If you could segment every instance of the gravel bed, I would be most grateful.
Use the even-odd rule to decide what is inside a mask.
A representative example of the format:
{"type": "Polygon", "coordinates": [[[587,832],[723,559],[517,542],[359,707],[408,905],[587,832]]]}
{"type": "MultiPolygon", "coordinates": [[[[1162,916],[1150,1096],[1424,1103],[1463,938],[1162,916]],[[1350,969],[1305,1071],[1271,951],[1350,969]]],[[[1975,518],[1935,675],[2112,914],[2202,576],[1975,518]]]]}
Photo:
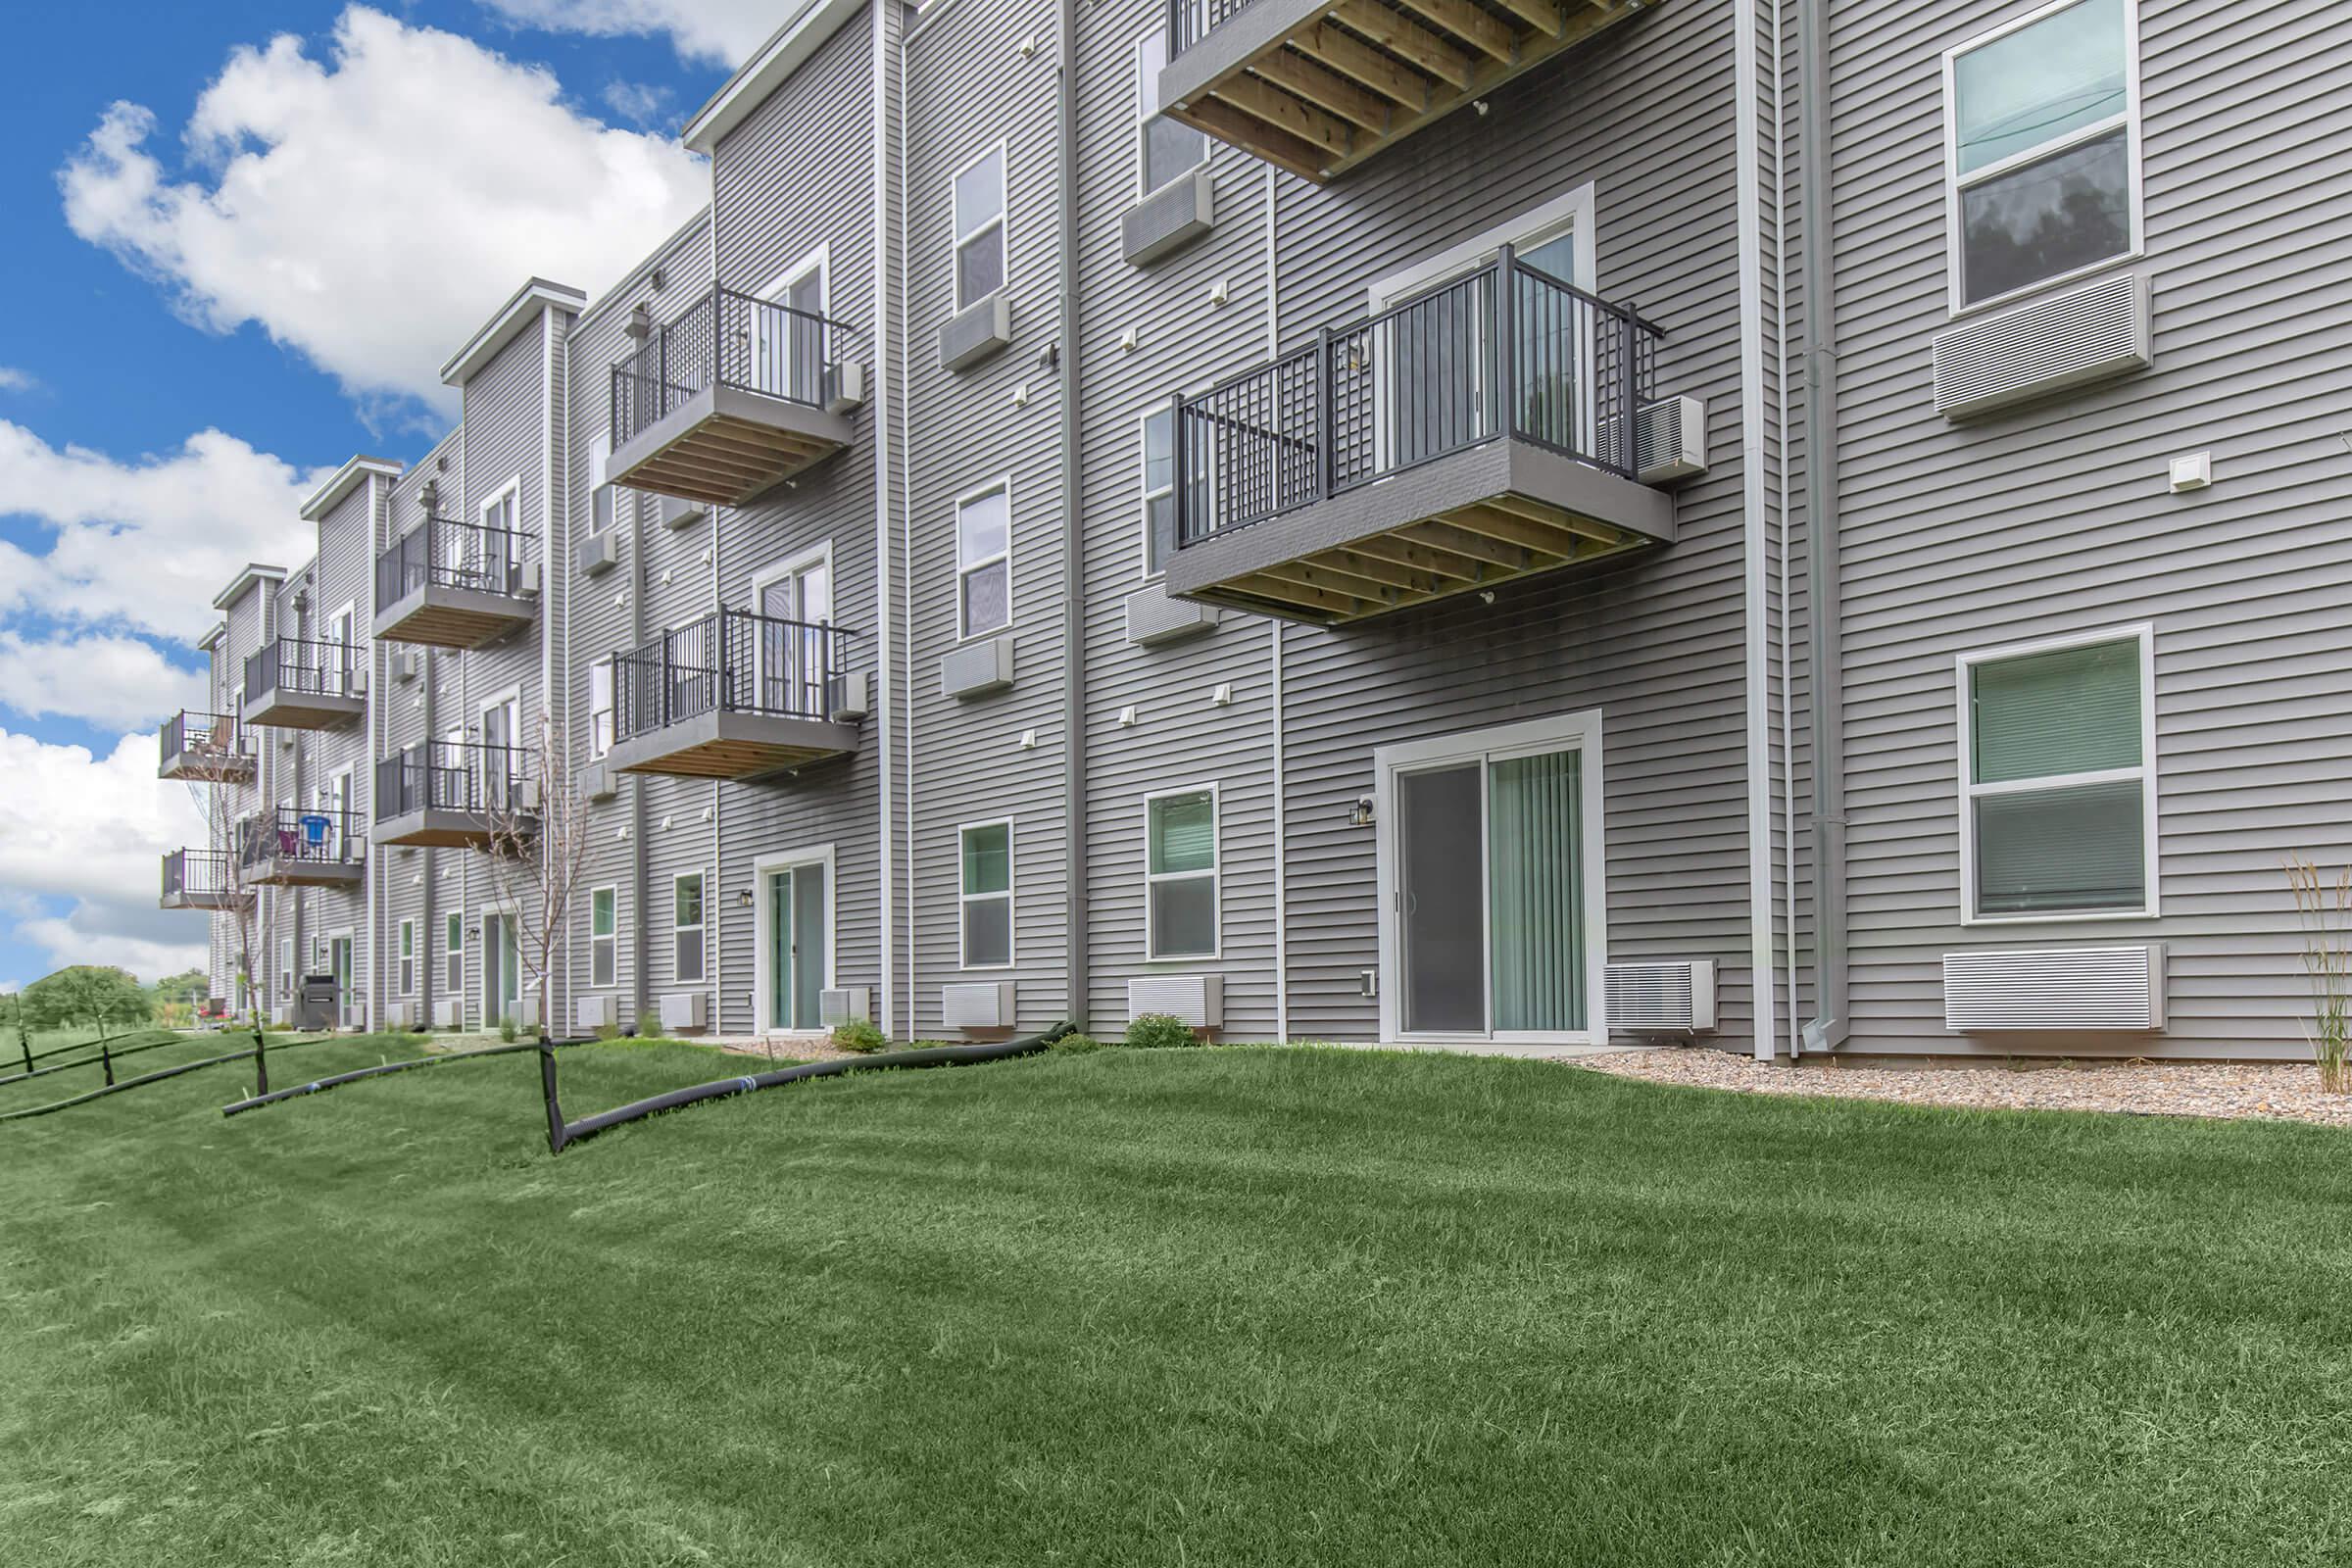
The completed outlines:
{"type": "Polygon", "coordinates": [[[2142,1060],[2108,1063],[2056,1063],[2032,1067],[1867,1065],[1827,1060],[1797,1066],[1766,1065],[1737,1054],[1700,1048],[1636,1051],[1566,1058],[1567,1064],[1630,1078],[1744,1093],[1818,1096],[1976,1108],[2082,1110],[2220,1118],[2287,1120],[2352,1128],[2352,1095],[2324,1092],[2315,1066],[2294,1064],[2181,1063],[2142,1060]]]}

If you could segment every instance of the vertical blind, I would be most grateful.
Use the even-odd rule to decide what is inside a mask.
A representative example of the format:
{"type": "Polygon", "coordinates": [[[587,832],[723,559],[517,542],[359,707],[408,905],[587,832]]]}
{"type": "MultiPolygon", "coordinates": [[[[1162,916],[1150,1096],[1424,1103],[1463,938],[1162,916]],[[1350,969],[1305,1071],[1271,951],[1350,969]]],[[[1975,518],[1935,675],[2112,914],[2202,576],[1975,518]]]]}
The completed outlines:
{"type": "Polygon", "coordinates": [[[1581,824],[1581,753],[1568,751],[1494,761],[1489,762],[1489,867],[1492,1026],[1496,1032],[1581,1029],[1586,1019],[1581,824]]]}

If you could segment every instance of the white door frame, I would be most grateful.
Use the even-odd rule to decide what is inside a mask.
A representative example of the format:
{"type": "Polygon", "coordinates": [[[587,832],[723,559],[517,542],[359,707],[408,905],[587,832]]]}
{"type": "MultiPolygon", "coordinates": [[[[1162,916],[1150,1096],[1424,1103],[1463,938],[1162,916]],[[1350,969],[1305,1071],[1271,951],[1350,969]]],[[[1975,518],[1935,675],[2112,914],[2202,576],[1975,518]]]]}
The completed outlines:
{"type": "MultiPolygon", "coordinates": [[[[830,284],[829,242],[821,243],[774,277],[756,296],[764,303],[783,304],[791,288],[813,275],[818,285],[817,317],[830,318],[830,284]]],[[[792,335],[788,331],[782,353],[784,385],[778,389],[762,385],[755,390],[812,401],[821,395],[821,388],[799,388],[790,384],[793,371],[792,335]]],[[[764,372],[769,367],[774,351],[763,340],[764,314],[753,312],[751,352],[756,371],[764,372]]],[[[818,372],[822,377],[824,354],[820,351],[818,372]]]]}
{"type": "Polygon", "coordinates": [[[1596,709],[1377,748],[1374,752],[1380,1038],[1384,1041],[1436,1044],[1475,1044],[1492,1049],[1540,1051],[1562,1045],[1605,1045],[1608,1039],[1605,1001],[1607,953],[1602,715],[1596,709]],[[1401,926],[1398,907],[1396,775],[1444,763],[1548,753],[1576,748],[1581,754],[1582,879],[1586,918],[1587,1026],[1584,1030],[1532,1033],[1405,1033],[1401,1027],[1401,926]]]}
{"type": "Polygon", "coordinates": [[[771,878],[778,873],[812,866],[821,867],[825,875],[824,907],[825,925],[824,989],[836,989],[839,953],[837,914],[838,885],[836,845],[827,843],[763,854],[754,858],[753,875],[755,929],[755,1032],[759,1034],[797,1034],[805,1037],[820,1031],[797,1031],[778,1023],[773,1014],[772,913],[771,878]]]}
{"type": "MultiPolygon", "coordinates": [[[[489,960],[494,940],[493,926],[512,928],[514,923],[509,915],[494,910],[484,910],[479,919],[481,958],[476,966],[476,988],[481,1028],[495,1031],[502,1015],[494,1010],[491,990],[491,965],[489,960]]],[[[516,1005],[516,1020],[519,1024],[520,1004],[525,994],[520,977],[520,933],[515,929],[514,936],[513,987],[516,1005]]]]}

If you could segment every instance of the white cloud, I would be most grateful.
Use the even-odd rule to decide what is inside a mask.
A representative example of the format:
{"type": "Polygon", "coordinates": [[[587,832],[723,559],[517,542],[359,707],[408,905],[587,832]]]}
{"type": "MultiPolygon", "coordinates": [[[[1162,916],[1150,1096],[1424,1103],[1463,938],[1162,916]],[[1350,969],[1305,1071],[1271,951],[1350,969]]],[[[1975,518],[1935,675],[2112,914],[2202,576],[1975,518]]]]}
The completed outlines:
{"type": "Polygon", "coordinates": [[[206,684],[203,674],[174,665],[148,641],[121,635],[82,635],[31,641],[13,631],[0,630],[0,704],[25,716],[63,715],[117,731],[152,726],[177,710],[204,707],[206,684]]]}
{"type": "Polygon", "coordinates": [[[139,630],[184,641],[197,637],[217,617],[210,601],[247,561],[296,566],[312,555],[316,535],[296,516],[300,504],[332,470],[304,471],[217,429],[198,432],[176,452],[126,463],[81,447],[56,449],[21,425],[0,419],[0,515],[25,515],[56,530],[52,550],[36,556],[0,540],[0,609],[33,607],[51,615],[80,620],[123,622],[139,630]]]}
{"type": "Polygon", "coordinates": [[[0,366],[0,391],[28,391],[39,387],[39,380],[28,372],[10,367],[0,366]]]}
{"type": "Polygon", "coordinates": [[[148,978],[203,961],[206,936],[203,916],[158,909],[160,854],[205,840],[205,820],[184,787],[156,779],[157,744],[154,734],[124,736],[103,759],[78,746],[58,746],[0,728],[0,892],[20,910],[27,899],[72,900],[69,914],[19,919],[15,935],[46,952],[53,967],[78,962],[119,963],[148,978]]]}
{"type": "Polygon", "coordinates": [[[607,106],[622,118],[642,126],[655,125],[665,113],[671,96],[669,88],[615,79],[605,87],[601,96],[607,106]]]}
{"type": "Polygon", "coordinates": [[[138,104],[116,103],[59,176],[72,228],[177,291],[177,308],[192,321],[224,333],[251,321],[309,358],[362,399],[419,397],[450,410],[437,368],[528,274],[600,291],[685,220],[708,194],[703,165],[668,139],[607,126],[568,108],[551,72],[511,61],[469,39],[354,5],[338,19],[324,59],[313,59],[293,34],[237,50],[200,97],[183,134],[194,178],[174,179],[149,148],[156,117],[138,104]]]}
{"type": "Polygon", "coordinates": [[[482,0],[487,5],[518,24],[545,29],[601,36],[667,34],[681,57],[735,67],[767,39],[782,20],[784,8],[777,0],[482,0]]]}

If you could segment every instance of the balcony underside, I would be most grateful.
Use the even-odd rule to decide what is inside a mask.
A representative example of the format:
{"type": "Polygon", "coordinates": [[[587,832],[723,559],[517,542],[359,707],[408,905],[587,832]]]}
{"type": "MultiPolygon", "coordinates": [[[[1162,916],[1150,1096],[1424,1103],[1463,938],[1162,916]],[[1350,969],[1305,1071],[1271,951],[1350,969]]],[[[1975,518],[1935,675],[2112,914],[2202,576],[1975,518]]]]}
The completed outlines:
{"type": "Polygon", "coordinates": [[[283,887],[356,887],[361,883],[365,861],[355,859],[342,861],[307,860],[292,857],[272,857],[248,864],[244,879],[251,884],[283,887]]]}
{"type": "Polygon", "coordinates": [[[467,849],[487,853],[497,848],[498,829],[526,838],[536,836],[537,820],[528,815],[495,819],[482,812],[445,808],[426,808],[378,820],[370,836],[375,845],[467,849]]]}
{"type": "Polygon", "coordinates": [[[237,783],[252,781],[255,775],[257,760],[249,753],[234,753],[191,751],[173,754],[164,759],[158,774],[160,779],[170,781],[237,783]]]}
{"type": "Polygon", "coordinates": [[[1640,8],[1642,0],[1251,0],[1171,60],[1159,75],[1158,100],[1176,118],[1265,161],[1316,181],[1326,180],[1558,54],[1640,8]]]}
{"type": "Polygon", "coordinates": [[[361,717],[365,710],[365,698],[274,689],[247,698],[242,717],[248,725],[297,729],[327,729],[350,723],[361,717]]]}
{"type": "Polygon", "coordinates": [[[812,406],[717,384],[697,393],[614,451],[606,470],[613,483],[710,505],[741,505],[847,446],[855,436],[852,419],[812,406]]]}
{"type": "Polygon", "coordinates": [[[235,895],[226,891],[209,892],[181,891],[161,896],[159,907],[166,910],[195,910],[207,912],[231,909],[242,900],[250,903],[251,895],[235,895]]]}
{"type": "Polygon", "coordinates": [[[614,771],[744,781],[844,755],[856,749],[858,729],[852,725],[819,720],[727,711],[704,713],[614,744],[607,762],[614,771]]]}
{"type": "Polygon", "coordinates": [[[536,600],[441,584],[427,584],[411,591],[376,614],[371,627],[377,640],[460,650],[479,648],[530,626],[536,617],[536,600]]]}
{"type": "Polygon", "coordinates": [[[1674,501],[1662,492],[1522,442],[1498,439],[1253,524],[1214,534],[1179,550],[1164,569],[1167,591],[1174,596],[1319,625],[1344,623],[1674,540],[1674,501]]]}

